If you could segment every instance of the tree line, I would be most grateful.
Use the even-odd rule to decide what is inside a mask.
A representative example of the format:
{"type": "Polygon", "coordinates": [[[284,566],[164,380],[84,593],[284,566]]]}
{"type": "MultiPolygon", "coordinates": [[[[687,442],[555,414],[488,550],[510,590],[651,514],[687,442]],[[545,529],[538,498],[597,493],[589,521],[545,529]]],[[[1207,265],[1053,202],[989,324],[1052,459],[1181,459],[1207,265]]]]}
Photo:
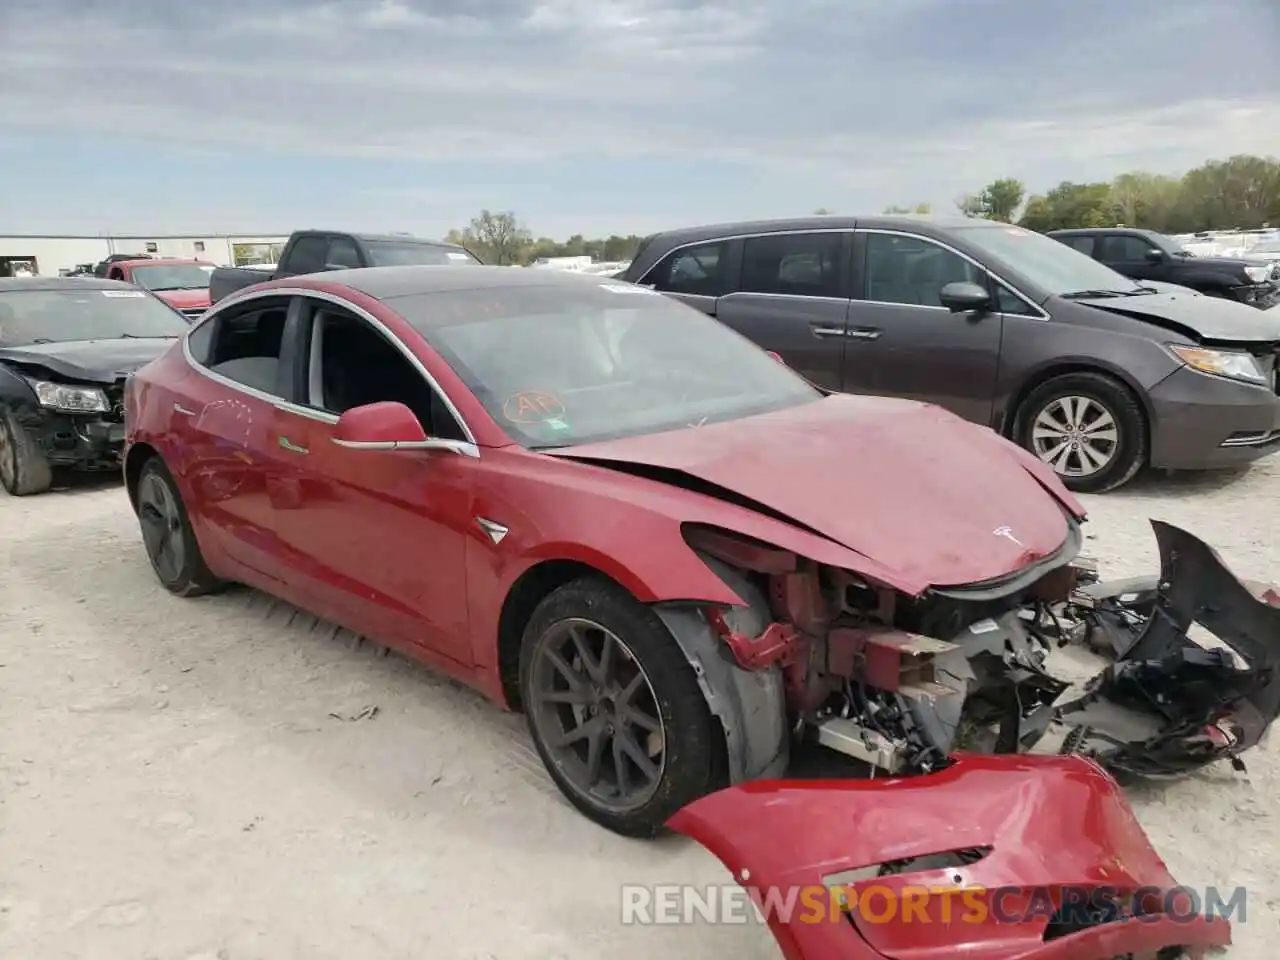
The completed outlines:
{"type": "MultiPolygon", "coordinates": [[[[1109,182],[1076,183],[1066,180],[1045,193],[1028,196],[1023,182],[1014,178],[997,179],[976,192],[962,196],[954,204],[963,215],[1013,223],[1037,231],[1086,227],[1125,226],[1149,229],[1165,233],[1192,233],[1202,231],[1280,226],[1280,158],[1238,155],[1222,160],[1211,160],[1179,177],[1138,170],[1124,173],[1109,182]]],[[[885,213],[930,213],[927,203],[911,208],[889,207],[885,213]]]]}
{"type": "MultiPolygon", "coordinates": [[[[955,200],[956,209],[964,215],[1014,223],[1040,232],[1057,229],[1123,225],[1171,233],[1190,233],[1207,230],[1280,226],[1280,158],[1238,155],[1222,160],[1211,160],[1179,177],[1143,171],[1125,172],[1109,182],[1063,182],[1042,194],[1029,195],[1022,180],[1003,177],[955,200]]],[[[577,234],[564,241],[535,236],[512,211],[495,212],[485,209],[464,228],[451,230],[445,240],[464,245],[488,264],[530,264],[540,258],[590,255],[596,261],[626,261],[634,255],[643,237],[633,234],[590,239],[577,234]]],[[[885,214],[932,214],[930,203],[886,207],[885,214]]],[[[814,213],[827,216],[833,212],[822,207],[814,213]]]]}

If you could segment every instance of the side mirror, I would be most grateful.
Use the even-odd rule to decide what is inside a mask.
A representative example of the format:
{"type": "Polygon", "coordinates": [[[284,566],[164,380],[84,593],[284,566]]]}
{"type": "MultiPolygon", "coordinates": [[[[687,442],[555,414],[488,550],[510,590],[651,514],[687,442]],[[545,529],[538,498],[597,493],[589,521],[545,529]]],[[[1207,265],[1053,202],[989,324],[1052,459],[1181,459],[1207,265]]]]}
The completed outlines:
{"type": "Polygon", "coordinates": [[[1154,264],[1162,262],[1165,258],[1165,252],[1154,248],[1148,248],[1143,255],[1146,262],[1154,264]]]}
{"type": "Polygon", "coordinates": [[[332,438],[335,444],[351,449],[367,450],[429,449],[431,443],[418,419],[408,407],[398,402],[377,402],[349,409],[340,416],[332,438]]]}
{"type": "Polygon", "coordinates": [[[968,312],[984,309],[990,306],[991,300],[988,290],[982,286],[972,282],[963,281],[947,283],[940,291],[939,298],[942,305],[946,307],[954,313],[968,312]]]}

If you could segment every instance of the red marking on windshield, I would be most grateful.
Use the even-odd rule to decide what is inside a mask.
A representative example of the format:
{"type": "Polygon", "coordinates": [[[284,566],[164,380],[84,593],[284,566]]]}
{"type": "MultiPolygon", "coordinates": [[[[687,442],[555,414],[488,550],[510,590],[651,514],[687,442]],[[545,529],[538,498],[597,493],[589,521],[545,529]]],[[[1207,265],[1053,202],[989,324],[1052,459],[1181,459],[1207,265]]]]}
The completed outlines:
{"type": "Polygon", "coordinates": [[[541,423],[563,417],[566,411],[564,404],[556,395],[542,391],[521,391],[508,398],[503,405],[503,415],[508,421],[519,424],[541,423]]]}

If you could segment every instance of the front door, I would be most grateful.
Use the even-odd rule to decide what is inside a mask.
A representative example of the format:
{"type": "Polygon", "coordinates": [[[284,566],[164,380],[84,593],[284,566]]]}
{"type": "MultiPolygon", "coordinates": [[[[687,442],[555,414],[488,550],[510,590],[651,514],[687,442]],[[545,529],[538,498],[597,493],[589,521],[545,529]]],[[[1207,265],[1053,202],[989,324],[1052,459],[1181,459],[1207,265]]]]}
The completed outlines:
{"type": "Polygon", "coordinates": [[[845,336],[843,389],[847,392],[901,397],[938,404],[969,420],[989,426],[992,422],[1002,331],[1002,315],[998,310],[958,315],[942,305],[938,294],[949,282],[966,281],[989,287],[987,272],[971,260],[926,237],[901,232],[859,230],[854,245],[854,298],[849,302],[845,336]]]}
{"type": "Polygon", "coordinates": [[[1102,234],[1096,238],[1095,258],[1125,276],[1135,279],[1159,279],[1165,269],[1162,261],[1153,262],[1147,259],[1149,252],[1161,253],[1158,247],[1145,238],[1138,235],[1126,234],[1102,234]]]}
{"type": "Polygon", "coordinates": [[[347,449],[332,442],[338,415],[348,408],[381,401],[400,401],[416,411],[428,435],[448,434],[428,383],[402,350],[360,316],[322,300],[309,301],[308,346],[298,354],[306,369],[307,393],[301,403],[277,409],[273,425],[274,441],[285,463],[273,495],[278,533],[289,554],[299,589],[317,596],[316,609],[329,605],[333,617],[382,640],[421,644],[466,665],[471,664],[464,551],[469,529],[474,460],[448,451],[390,451],[347,449]]]}

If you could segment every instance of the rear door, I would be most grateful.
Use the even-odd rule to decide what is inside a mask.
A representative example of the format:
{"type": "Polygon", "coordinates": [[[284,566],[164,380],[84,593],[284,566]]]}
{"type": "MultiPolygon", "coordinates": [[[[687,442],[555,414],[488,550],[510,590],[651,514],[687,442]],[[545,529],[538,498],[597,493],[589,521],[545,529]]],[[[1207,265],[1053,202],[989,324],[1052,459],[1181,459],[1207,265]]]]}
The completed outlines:
{"type": "Polygon", "coordinates": [[[822,230],[748,237],[741,240],[741,261],[731,280],[731,290],[719,298],[715,315],[720,321],[761,346],[780,355],[789,366],[815,384],[828,390],[842,390],[842,370],[848,305],[848,261],[852,235],[850,231],[822,230]]]}
{"type": "Polygon", "coordinates": [[[175,435],[182,449],[182,478],[217,547],[234,561],[276,582],[285,578],[269,489],[280,469],[272,428],[276,405],[289,391],[289,372],[282,356],[286,326],[296,306],[289,296],[252,297],[216,313],[193,332],[187,345],[193,373],[182,381],[173,405],[175,435]]]}
{"type": "Polygon", "coordinates": [[[986,268],[938,240],[902,231],[859,229],[853,247],[853,298],[849,304],[845,340],[843,389],[847,392],[903,397],[938,404],[967,419],[989,426],[992,420],[1004,315],[998,310],[959,314],[941,305],[939,295],[943,285],[964,280],[992,289],[986,268]]]}

